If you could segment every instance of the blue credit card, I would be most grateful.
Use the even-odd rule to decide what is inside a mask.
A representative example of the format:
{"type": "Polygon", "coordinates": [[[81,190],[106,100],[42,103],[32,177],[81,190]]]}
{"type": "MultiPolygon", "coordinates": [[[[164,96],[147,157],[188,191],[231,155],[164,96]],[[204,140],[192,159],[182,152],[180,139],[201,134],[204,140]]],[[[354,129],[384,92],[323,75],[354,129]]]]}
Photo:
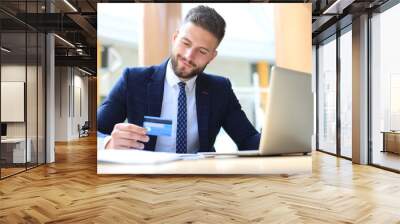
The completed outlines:
{"type": "Polygon", "coordinates": [[[147,135],[158,136],[171,136],[172,132],[172,120],[164,119],[158,117],[144,116],[144,118],[143,127],[147,129],[147,135]]]}

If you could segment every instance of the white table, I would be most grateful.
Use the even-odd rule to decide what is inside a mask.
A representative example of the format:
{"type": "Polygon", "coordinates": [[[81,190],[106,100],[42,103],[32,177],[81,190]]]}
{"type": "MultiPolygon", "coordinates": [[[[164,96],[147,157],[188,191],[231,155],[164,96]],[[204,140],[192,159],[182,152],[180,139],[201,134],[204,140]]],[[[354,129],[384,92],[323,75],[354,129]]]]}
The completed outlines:
{"type": "Polygon", "coordinates": [[[27,138],[27,143],[26,152],[25,149],[25,138],[7,138],[5,139],[1,139],[1,144],[4,145],[14,145],[13,150],[13,158],[12,162],[15,163],[20,163],[31,162],[31,145],[32,143],[30,138],[27,138]]]}
{"type": "Polygon", "coordinates": [[[296,174],[312,173],[312,159],[311,154],[307,156],[286,156],[264,157],[248,157],[222,156],[214,158],[207,158],[195,160],[181,160],[157,164],[127,164],[103,162],[98,161],[97,166],[97,173],[100,174],[285,174],[289,175],[296,174]]]}

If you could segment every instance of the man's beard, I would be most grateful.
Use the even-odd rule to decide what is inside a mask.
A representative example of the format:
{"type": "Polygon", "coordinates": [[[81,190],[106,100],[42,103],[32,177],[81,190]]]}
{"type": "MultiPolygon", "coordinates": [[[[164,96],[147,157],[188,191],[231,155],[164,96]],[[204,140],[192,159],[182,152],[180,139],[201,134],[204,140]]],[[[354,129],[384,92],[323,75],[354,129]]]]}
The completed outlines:
{"type": "Polygon", "coordinates": [[[184,75],[182,72],[178,71],[178,59],[184,60],[180,55],[177,55],[175,58],[174,55],[171,55],[171,60],[172,68],[174,72],[179,78],[188,79],[189,79],[196,76],[196,75],[201,74],[204,70],[206,68],[207,64],[203,67],[196,68],[196,66],[193,62],[185,60],[186,63],[190,64],[192,66],[197,69],[193,69],[189,74],[184,75]]]}

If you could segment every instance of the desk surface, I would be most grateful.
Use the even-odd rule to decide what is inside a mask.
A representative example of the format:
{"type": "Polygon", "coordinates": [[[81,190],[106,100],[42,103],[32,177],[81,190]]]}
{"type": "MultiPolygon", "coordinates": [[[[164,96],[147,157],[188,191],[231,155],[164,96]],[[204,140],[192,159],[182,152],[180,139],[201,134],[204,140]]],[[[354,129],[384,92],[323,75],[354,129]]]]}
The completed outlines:
{"type": "MultiPolygon", "coordinates": [[[[1,143],[17,143],[24,142],[25,140],[25,138],[10,138],[12,137],[8,138],[8,137],[4,139],[1,139],[1,143]]],[[[28,141],[30,140],[28,137],[28,141]]]]}
{"type": "Polygon", "coordinates": [[[400,134],[400,131],[396,131],[398,130],[394,131],[381,131],[381,133],[386,134],[400,134]]]}
{"type": "Polygon", "coordinates": [[[311,173],[312,167],[312,158],[310,154],[309,156],[290,156],[268,157],[248,157],[226,156],[221,156],[214,158],[207,158],[195,160],[181,160],[158,164],[144,165],[134,164],[122,164],[102,162],[98,161],[97,166],[97,173],[100,174],[285,174],[289,175],[294,174],[298,174],[311,173]]]}

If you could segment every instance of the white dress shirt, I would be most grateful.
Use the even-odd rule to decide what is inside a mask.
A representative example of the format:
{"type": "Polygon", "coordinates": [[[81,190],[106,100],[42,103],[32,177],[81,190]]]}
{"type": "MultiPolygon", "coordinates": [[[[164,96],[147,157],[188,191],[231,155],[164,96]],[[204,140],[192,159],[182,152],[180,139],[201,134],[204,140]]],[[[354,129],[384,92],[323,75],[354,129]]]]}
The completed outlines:
{"type": "MultiPolygon", "coordinates": [[[[169,60],[167,65],[164,86],[163,100],[162,103],[161,118],[166,119],[172,120],[172,132],[171,136],[158,136],[157,141],[155,148],[155,151],[170,152],[176,152],[176,136],[177,124],[178,102],[179,88],[178,83],[182,81],[176,75],[172,69],[171,60],[169,60]]],[[[197,75],[189,80],[185,81],[186,85],[185,87],[187,102],[187,153],[197,153],[199,149],[199,139],[197,118],[196,99],[196,81],[197,75]]]]}

